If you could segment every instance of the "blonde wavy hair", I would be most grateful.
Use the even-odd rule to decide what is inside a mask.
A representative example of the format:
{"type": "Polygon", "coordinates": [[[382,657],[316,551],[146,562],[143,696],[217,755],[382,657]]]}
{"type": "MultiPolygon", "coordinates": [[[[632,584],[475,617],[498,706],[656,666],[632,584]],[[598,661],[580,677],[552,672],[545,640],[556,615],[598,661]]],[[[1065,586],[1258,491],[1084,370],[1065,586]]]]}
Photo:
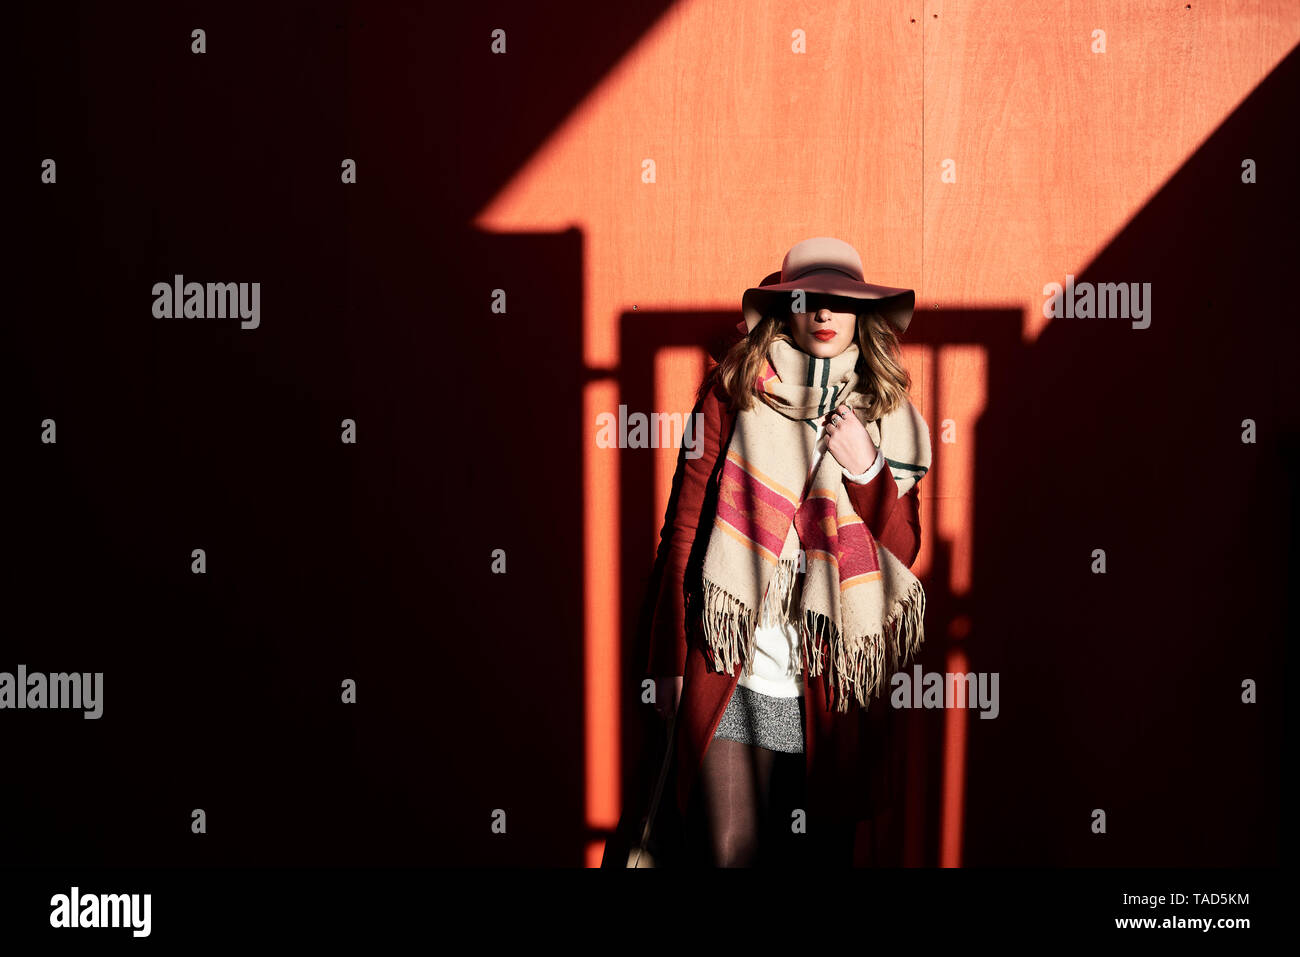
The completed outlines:
{"type": "MultiPolygon", "coordinates": [[[[873,397],[866,407],[866,420],[873,421],[900,406],[909,396],[911,377],[900,361],[898,338],[889,322],[877,312],[870,311],[857,314],[855,339],[860,353],[856,369],[858,377],[857,391],[873,397]]],[[[754,384],[764,367],[771,344],[780,338],[798,346],[789,332],[788,318],[768,314],[764,316],[745,337],[734,343],[704,378],[697,393],[697,403],[717,385],[726,396],[729,410],[736,412],[750,408],[754,400],[754,384]]]]}

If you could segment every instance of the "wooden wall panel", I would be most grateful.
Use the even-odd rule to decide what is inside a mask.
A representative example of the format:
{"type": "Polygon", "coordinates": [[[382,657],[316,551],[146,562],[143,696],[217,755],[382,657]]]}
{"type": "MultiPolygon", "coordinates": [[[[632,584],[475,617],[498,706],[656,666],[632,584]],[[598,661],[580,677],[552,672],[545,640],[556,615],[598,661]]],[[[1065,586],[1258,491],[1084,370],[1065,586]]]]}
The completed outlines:
{"type": "MultiPolygon", "coordinates": [[[[936,438],[934,471],[922,494],[926,539],[916,570],[938,575],[932,643],[963,640],[971,623],[942,617],[948,602],[958,608],[972,583],[976,427],[986,401],[991,356],[976,323],[1016,315],[1026,348],[1044,329],[1042,286],[1081,272],[1300,40],[1300,5],[1288,2],[1028,2],[730,2],[694,0],[675,5],[573,112],[525,168],[483,210],[476,225],[497,232],[582,229],[585,249],[584,357],[593,375],[611,378],[588,388],[612,408],[620,374],[635,357],[622,354],[619,330],[633,312],[654,316],[738,311],[741,291],[777,268],[787,247],[808,236],[837,235],[859,248],[870,280],[917,289],[918,313],[903,353],[914,377],[914,398],[936,438]],[[655,182],[642,182],[642,161],[655,162],[655,182]],[[803,31],[807,53],[792,52],[795,30],[803,31]],[[1105,52],[1094,52],[1095,31],[1104,31],[1105,52]],[[942,180],[949,163],[956,181],[942,180]]],[[[636,570],[618,568],[618,496],[601,491],[588,511],[588,644],[605,649],[626,639],[617,583],[636,570]]],[[[907,844],[928,860],[960,863],[963,761],[948,754],[931,810],[913,810],[907,844]],[[933,828],[932,814],[942,814],[937,845],[917,830],[933,828]]],[[[700,367],[671,342],[673,361],[656,361],[655,401],[664,412],[688,410],[700,367]]],[[[612,765],[604,738],[591,755],[593,825],[606,825],[618,802],[603,785],[612,765]]],[[[590,489],[618,488],[626,457],[592,447],[583,472],[590,489]]],[[[674,453],[659,449],[655,463],[654,528],[665,504],[674,453]]],[[[977,647],[952,644],[948,661],[981,668],[977,647]]],[[[613,690],[613,682],[588,673],[599,695],[613,690]]],[[[599,724],[605,705],[595,704],[588,719],[599,724]]]]}

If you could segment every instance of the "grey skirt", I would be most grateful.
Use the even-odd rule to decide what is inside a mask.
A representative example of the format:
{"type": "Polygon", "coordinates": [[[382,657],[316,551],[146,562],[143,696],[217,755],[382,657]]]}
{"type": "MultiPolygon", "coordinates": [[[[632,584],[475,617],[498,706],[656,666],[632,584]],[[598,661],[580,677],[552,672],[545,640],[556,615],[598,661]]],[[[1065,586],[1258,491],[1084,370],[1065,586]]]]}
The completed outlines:
{"type": "Polygon", "coordinates": [[[732,696],[723,714],[714,736],[783,752],[804,753],[804,718],[802,697],[775,697],[763,694],[741,685],[736,685],[732,696]]]}

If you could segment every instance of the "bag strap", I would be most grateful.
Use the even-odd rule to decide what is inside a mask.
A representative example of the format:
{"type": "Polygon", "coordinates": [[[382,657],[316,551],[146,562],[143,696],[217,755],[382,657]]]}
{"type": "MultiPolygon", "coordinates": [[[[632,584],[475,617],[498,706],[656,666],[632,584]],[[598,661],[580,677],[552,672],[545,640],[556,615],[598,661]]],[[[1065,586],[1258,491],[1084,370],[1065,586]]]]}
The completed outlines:
{"type": "Polygon", "coordinates": [[[654,819],[656,815],[664,786],[671,764],[674,749],[677,712],[681,702],[669,718],[667,735],[668,739],[663,762],[653,794],[652,799],[640,842],[640,847],[644,850],[648,850],[647,846],[654,819]]]}

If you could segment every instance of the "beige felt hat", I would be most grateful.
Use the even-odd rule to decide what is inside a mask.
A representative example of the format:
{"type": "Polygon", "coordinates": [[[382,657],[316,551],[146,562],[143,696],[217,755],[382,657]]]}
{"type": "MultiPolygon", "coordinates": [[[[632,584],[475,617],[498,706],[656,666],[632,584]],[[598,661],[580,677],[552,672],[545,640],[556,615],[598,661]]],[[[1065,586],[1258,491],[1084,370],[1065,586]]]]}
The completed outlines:
{"type": "MultiPolygon", "coordinates": [[[[787,252],[780,272],[771,274],[755,287],[746,290],[742,297],[742,310],[747,330],[752,330],[765,314],[779,314],[790,311],[793,291],[800,290],[809,295],[872,301],[871,309],[882,314],[900,334],[907,329],[914,311],[915,295],[913,290],[866,283],[861,258],[855,248],[842,240],[829,237],[815,237],[798,242],[787,252]]],[[[846,303],[846,311],[863,311],[860,303],[846,303]]]]}

